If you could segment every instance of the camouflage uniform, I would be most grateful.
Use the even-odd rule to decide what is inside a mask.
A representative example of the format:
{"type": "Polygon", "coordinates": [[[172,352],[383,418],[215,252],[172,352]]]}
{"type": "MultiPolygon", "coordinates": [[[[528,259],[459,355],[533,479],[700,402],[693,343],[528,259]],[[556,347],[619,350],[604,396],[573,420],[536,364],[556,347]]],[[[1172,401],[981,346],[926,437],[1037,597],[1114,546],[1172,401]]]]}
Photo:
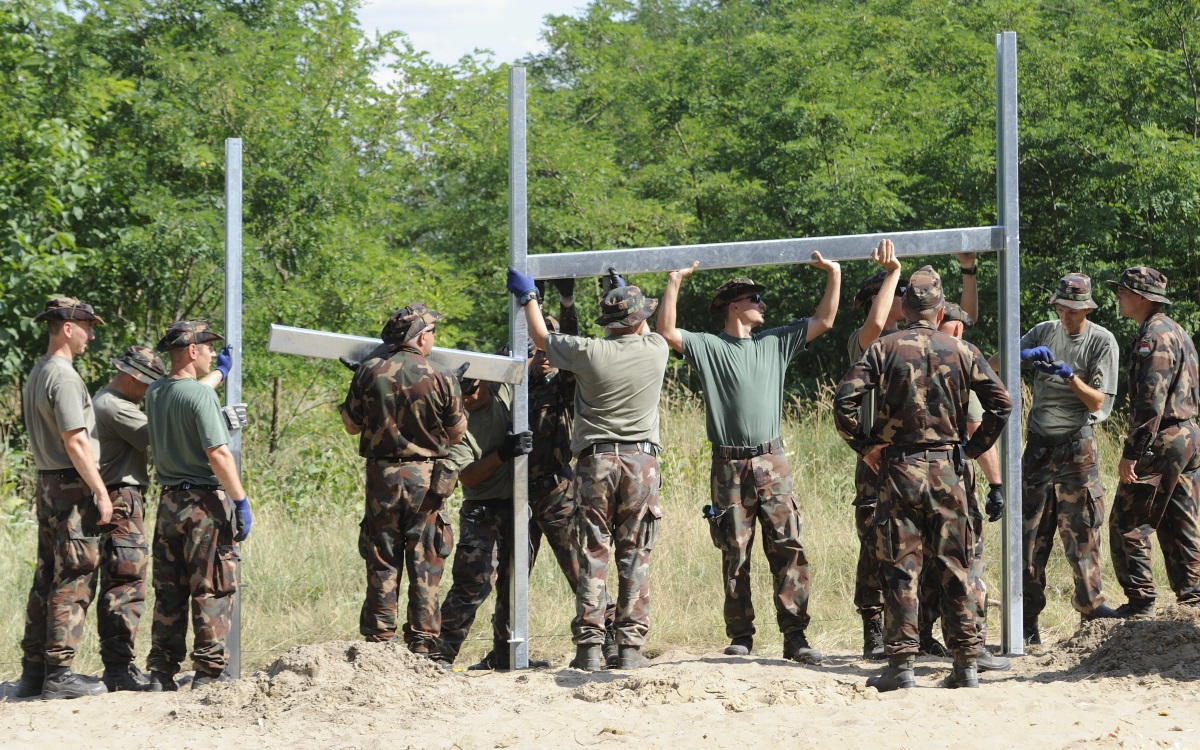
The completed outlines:
{"type": "MultiPolygon", "coordinates": [[[[464,501],[460,510],[458,546],[455,551],[452,570],[453,584],[441,608],[440,657],[453,663],[472,626],[478,609],[495,587],[496,599],[492,624],[492,651],[500,666],[507,665],[511,632],[511,573],[514,554],[513,541],[513,509],[511,499],[484,502],[464,501]]],[[[501,470],[511,471],[511,467],[505,466],[501,470]]]]}
{"type": "Polygon", "coordinates": [[[352,380],[347,396],[340,408],[347,419],[361,428],[359,451],[366,460],[366,505],[358,546],[366,565],[367,591],[360,617],[360,633],[369,641],[386,641],[395,637],[398,588],[401,566],[409,575],[407,622],[402,635],[411,652],[427,654],[435,652],[441,621],[437,589],[454,539],[444,497],[429,492],[434,460],[447,458],[450,442],[456,442],[466,425],[458,379],[437,369],[409,342],[443,316],[419,304],[400,309],[390,318],[383,331],[384,345],[361,363],[352,380]]]}
{"type": "MultiPolygon", "coordinates": [[[[969,569],[974,556],[975,542],[962,475],[964,459],[977,457],[997,439],[1013,406],[1006,390],[977,348],[962,340],[936,331],[931,323],[919,319],[902,332],[876,340],[840,382],[833,408],[839,434],[861,455],[882,444],[879,512],[888,514],[880,533],[881,556],[887,564],[885,594],[885,636],[887,656],[896,659],[918,654],[918,585],[928,548],[945,597],[944,625],[957,662],[973,663],[980,647],[975,597],[969,569]],[[968,391],[976,391],[985,410],[982,424],[964,445],[968,391]],[[877,390],[877,416],[869,431],[865,430],[858,410],[866,394],[877,390]]],[[[927,266],[913,274],[904,301],[908,310],[933,310],[943,301],[940,278],[927,266]]]]}
{"type": "MultiPolygon", "coordinates": [[[[1196,349],[1189,335],[1159,309],[1142,321],[1127,363],[1130,394],[1130,427],[1121,458],[1136,461],[1137,482],[1119,484],[1110,521],[1110,546],[1116,576],[1131,603],[1152,601],[1157,597],[1150,562],[1150,533],[1157,532],[1169,581],[1179,603],[1200,607],[1200,430],[1196,423],[1199,377],[1196,349]]],[[[1131,268],[1124,271],[1118,283],[1159,304],[1165,304],[1166,278],[1152,268],[1131,268]]]]}

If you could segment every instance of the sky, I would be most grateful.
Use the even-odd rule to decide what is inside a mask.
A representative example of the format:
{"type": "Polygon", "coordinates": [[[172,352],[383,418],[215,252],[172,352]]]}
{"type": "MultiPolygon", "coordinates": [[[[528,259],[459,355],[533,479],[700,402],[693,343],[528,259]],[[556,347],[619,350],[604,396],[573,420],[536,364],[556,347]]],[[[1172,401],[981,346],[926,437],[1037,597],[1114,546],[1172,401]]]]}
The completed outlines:
{"type": "Polygon", "coordinates": [[[407,34],[416,48],[428,52],[436,62],[450,64],[480,48],[492,49],[496,62],[511,62],[531,52],[544,52],[545,47],[539,36],[543,27],[542,18],[548,14],[573,15],[587,4],[587,0],[367,0],[360,12],[359,19],[364,31],[401,31],[407,34]]]}

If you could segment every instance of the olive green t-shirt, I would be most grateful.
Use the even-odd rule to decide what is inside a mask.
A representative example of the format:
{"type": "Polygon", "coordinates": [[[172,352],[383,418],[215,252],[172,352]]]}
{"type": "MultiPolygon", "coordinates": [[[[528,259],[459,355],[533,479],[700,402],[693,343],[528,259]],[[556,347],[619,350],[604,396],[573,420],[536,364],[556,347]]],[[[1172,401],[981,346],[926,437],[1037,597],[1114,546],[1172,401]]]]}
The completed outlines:
{"type": "Polygon", "coordinates": [[[665,339],[657,333],[635,334],[599,339],[551,333],[547,337],[546,352],[551,365],[574,373],[576,377],[575,412],[571,449],[576,455],[591,444],[603,442],[650,442],[660,446],[658,403],[669,353],[665,339]]]}
{"type": "Polygon", "coordinates": [[[84,429],[90,437],[94,456],[99,460],[100,446],[97,440],[92,400],[82,379],[74,369],[70,360],[63,357],[46,355],[40,358],[31,371],[22,393],[23,413],[35,466],[40,471],[52,471],[74,468],[65,448],[61,433],[84,429]]]}
{"type": "MultiPolygon", "coordinates": [[[[448,456],[460,472],[469,465],[500,448],[507,432],[511,427],[511,405],[513,394],[512,386],[508,384],[491,384],[492,397],[488,404],[475,410],[467,412],[468,429],[461,442],[450,446],[448,456]]],[[[511,500],[513,493],[513,472],[511,463],[503,463],[498,470],[474,487],[462,487],[464,500],[482,502],[492,500],[511,500]]]]}
{"type": "Polygon", "coordinates": [[[1069,336],[1059,319],[1038,324],[1021,338],[1021,349],[1047,345],[1056,359],[1065,362],[1084,383],[1106,395],[1103,404],[1097,413],[1090,413],[1067,382],[1057,376],[1046,374],[1034,369],[1033,398],[1026,426],[1029,432],[1049,437],[1071,433],[1086,425],[1095,424],[1106,419],[1113,409],[1117,385],[1119,351],[1114,335],[1106,329],[1089,320],[1080,335],[1069,336]]]}
{"type": "Polygon", "coordinates": [[[218,481],[213,472],[206,453],[207,449],[228,444],[229,435],[215,391],[192,378],[178,378],[164,377],[149,387],[145,399],[145,411],[148,421],[150,444],[158,481],[165,486],[174,486],[186,482],[191,484],[216,485],[218,481]]]}
{"type": "Polygon", "coordinates": [[[723,332],[719,334],[697,333],[680,329],[684,358],[698,372],[705,396],[707,436],[713,445],[746,447],[758,446],[780,436],[781,419],[786,368],[796,353],[806,346],[808,318],[801,318],[787,325],[756,333],[746,338],[737,338],[723,332]]]}
{"type": "Polygon", "coordinates": [[[96,392],[93,402],[97,427],[97,435],[100,445],[100,473],[105,485],[130,484],[145,488],[149,483],[147,452],[150,440],[146,416],[137,405],[112,388],[105,386],[96,392]]]}

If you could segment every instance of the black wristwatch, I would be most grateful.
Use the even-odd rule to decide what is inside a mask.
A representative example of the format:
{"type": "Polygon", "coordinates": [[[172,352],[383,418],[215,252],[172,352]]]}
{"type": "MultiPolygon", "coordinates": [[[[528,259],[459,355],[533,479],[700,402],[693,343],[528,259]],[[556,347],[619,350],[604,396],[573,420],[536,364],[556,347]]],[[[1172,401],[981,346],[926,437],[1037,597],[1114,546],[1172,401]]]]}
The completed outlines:
{"type": "Polygon", "coordinates": [[[960,271],[962,275],[976,275],[978,269],[977,265],[969,268],[960,266],[960,271]]]}
{"type": "Polygon", "coordinates": [[[536,288],[528,291],[520,297],[518,299],[519,305],[524,306],[530,301],[540,299],[536,288]]]}

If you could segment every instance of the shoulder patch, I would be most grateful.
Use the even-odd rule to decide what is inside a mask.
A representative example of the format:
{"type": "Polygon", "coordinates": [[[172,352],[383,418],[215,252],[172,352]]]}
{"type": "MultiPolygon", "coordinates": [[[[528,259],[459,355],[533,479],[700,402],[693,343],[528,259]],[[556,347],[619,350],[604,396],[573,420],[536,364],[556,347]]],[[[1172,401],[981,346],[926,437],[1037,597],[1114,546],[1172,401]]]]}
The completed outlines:
{"type": "Polygon", "coordinates": [[[1139,356],[1144,358],[1150,356],[1153,350],[1153,346],[1151,342],[1147,340],[1141,340],[1136,347],[1136,351],[1139,356]]]}
{"type": "Polygon", "coordinates": [[[1102,373],[1096,373],[1093,377],[1091,383],[1091,387],[1098,389],[1102,387],[1104,379],[1102,373]]]}

